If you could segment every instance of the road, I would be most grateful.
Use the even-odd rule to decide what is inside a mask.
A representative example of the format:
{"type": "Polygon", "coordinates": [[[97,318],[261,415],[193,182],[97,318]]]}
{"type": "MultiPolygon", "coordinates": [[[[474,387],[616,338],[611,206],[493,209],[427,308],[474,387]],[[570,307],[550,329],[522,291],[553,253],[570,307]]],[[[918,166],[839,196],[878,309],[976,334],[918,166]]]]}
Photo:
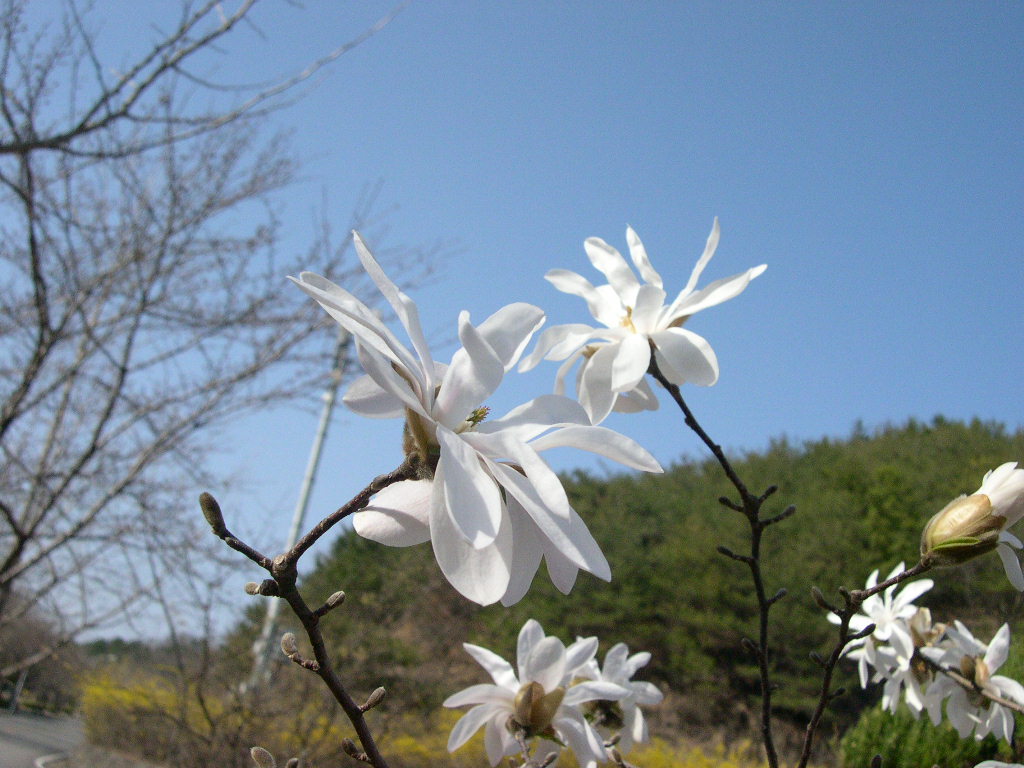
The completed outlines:
{"type": "Polygon", "coordinates": [[[0,713],[0,768],[34,768],[34,758],[70,750],[82,742],[84,738],[80,721],[69,718],[56,718],[31,715],[10,715],[6,713],[0,713]]]}

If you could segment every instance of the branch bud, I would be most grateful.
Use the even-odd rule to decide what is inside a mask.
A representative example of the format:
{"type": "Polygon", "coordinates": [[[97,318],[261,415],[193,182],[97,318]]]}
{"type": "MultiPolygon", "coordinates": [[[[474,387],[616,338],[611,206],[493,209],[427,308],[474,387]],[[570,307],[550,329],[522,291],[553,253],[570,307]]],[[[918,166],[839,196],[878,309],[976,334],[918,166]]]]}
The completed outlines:
{"type": "Polygon", "coordinates": [[[344,592],[339,590],[328,597],[325,603],[327,610],[330,610],[340,605],[344,602],[346,596],[344,592]]]}
{"type": "Polygon", "coordinates": [[[364,762],[370,762],[366,753],[360,750],[351,738],[343,738],[341,745],[343,750],[346,754],[355,759],[364,762]]]}
{"type": "Polygon", "coordinates": [[[257,582],[247,582],[244,587],[244,590],[247,594],[255,596],[260,594],[260,584],[257,582]]]}
{"type": "Polygon", "coordinates": [[[227,531],[221,510],[217,501],[209,492],[203,492],[199,498],[200,507],[206,520],[215,534],[219,537],[227,536],[227,531]]]}
{"type": "Polygon", "coordinates": [[[365,702],[360,708],[361,711],[365,712],[377,706],[385,698],[386,692],[385,688],[381,687],[377,687],[370,695],[365,702]]]}
{"type": "Polygon", "coordinates": [[[298,649],[296,637],[293,633],[285,633],[282,637],[280,643],[281,649],[285,656],[291,658],[298,654],[298,649]]]}
{"type": "Polygon", "coordinates": [[[262,747],[255,746],[250,749],[250,754],[253,760],[259,768],[276,768],[276,762],[273,756],[269,751],[262,747]]]}

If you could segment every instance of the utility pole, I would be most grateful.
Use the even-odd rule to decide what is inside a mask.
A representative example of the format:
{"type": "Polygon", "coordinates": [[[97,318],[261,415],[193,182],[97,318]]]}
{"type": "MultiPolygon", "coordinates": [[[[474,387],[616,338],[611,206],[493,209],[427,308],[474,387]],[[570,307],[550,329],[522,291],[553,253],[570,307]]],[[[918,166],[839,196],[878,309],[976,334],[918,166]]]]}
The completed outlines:
{"type": "MultiPolygon", "coordinates": [[[[316,433],[314,438],[284,551],[290,550],[298,539],[303,523],[327,431],[352,339],[344,329],[339,328],[333,367],[330,380],[322,395],[323,405],[316,433]]],[[[270,678],[270,660],[275,645],[274,641],[281,600],[272,598],[268,601],[266,614],[261,632],[253,647],[254,664],[248,680],[244,684],[244,691],[253,690],[267,683],[270,678]]]]}

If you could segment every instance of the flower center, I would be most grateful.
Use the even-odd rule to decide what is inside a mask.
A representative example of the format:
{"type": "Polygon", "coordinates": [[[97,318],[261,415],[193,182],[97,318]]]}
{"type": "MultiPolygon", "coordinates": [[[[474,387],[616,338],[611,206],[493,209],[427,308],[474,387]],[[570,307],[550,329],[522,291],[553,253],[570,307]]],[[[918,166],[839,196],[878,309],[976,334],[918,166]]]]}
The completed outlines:
{"type": "Polygon", "coordinates": [[[528,736],[541,734],[548,730],[565,694],[564,688],[559,687],[550,692],[545,692],[543,687],[537,682],[524,683],[514,698],[514,710],[513,719],[516,725],[522,728],[528,736]]]}
{"type": "Polygon", "coordinates": [[[621,326],[626,328],[633,333],[638,333],[632,319],[632,314],[633,308],[628,306],[626,308],[626,314],[620,322],[621,326]]]}
{"type": "Polygon", "coordinates": [[[456,429],[456,433],[460,434],[464,432],[473,430],[479,424],[486,419],[490,412],[490,408],[486,406],[481,406],[470,413],[462,424],[456,429]]]}

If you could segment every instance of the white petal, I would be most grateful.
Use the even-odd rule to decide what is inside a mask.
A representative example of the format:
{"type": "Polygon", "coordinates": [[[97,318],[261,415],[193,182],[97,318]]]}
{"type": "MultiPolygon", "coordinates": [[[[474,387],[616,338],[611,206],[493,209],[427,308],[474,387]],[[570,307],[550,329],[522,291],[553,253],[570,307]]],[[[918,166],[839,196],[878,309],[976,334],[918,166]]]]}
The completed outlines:
{"type": "Polygon", "coordinates": [[[612,372],[615,359],[618,353],[619,344],[608,344],[600,347],[585,363],[579,385],[579,400],[591,418],[592,423],[597,424],[604,420],[610,413],[615,400],[615,393],[612,389],[612,372]]]}
{"type": "Polygon", "coordinates": [[[893,611],[898,612],[904,608],[908,608],[913,601],[929,590],[935,585],[932,579],[922,579],[906,584],[894,600],[893,611]]]}
{"type": "Polygon", "coordinates": [[[538,307],[524,303],[513,303],[500,309],[484,321],[477,329],[480,335],[491,347],[507,371],[516,363],[535,332],[544,322],[544,312],[538,307]]]}
{"type": "Polygon", "coordinates": [[[549,636],[542,640],[533,647],[526,659],[525,667],[520,669],[521,684],[533,681],[539,683],[546,692],[552,691],[561,684],[565,672],[566,658],[564,645],[557,637],[549,636]]]}
{"type": "Polygon", "coordinates": [[[543,557],[543,549],[540,541],[541,535],[529,515],[513,497],[507,495],[506,504],[512,529],[513,555],[510,579],[507,589],[501,600],[501,604],[506,607],[513,605],[523,598],[529,589],[543,557]]]}
{"type": "Polygon", "coordinates": [[[562,360],[601,331],[585,324],[568,324],[564,325],[553,326],[545,330],[538,338],[537,344],[531,354],[520,363],[519,371],[524,372],[532,369],[543,360],[562,360]]]}
{"type": "Polygon", "coordinates": [[[538,452],[557,447],[570,447],[591,452],[613,460],[627,467],[643,471],[659,473],[663,471],[657,460],[645,449],[630,438],[607,428],[598,426],[564,426],[557,429],[530,442],[530,446],[538,452]]]}
{"type": "Polygon", "coordinates": [[[470,323],[468,313],[464,311],[459,316],[459,335],[463,347],[456,351],[442,381],[433,410],[433,416],[440,423],[453,430],[458,429],[471,413],[476,408],[498,388],[506,370],[492,348],[470,323]]]}
{"type": "Polygon", "coordinates": [[[574,586],[580,569],[573,561],[568,558],[549,540],[545,537],[543,545],[544,560],[549,577],[553,584],[561,593],[566,595],[570,593],[574,586]]]}
{"type": "Polygon", "coordinates": [[[483,725],[502,710],[493,705],[480,705],[469,710],[456,724],[453,728],[448,741],[447,747],[450,752],[454,752],[466,743],[476,732],[483,725]]]}
{"type": "Polygon", "coordinates": [[[629,657],[624,666],[624,673],[627,679],[631,677],[641,668],[647,665],[651,658],[651,653],[646,651],[635,653],[629,657]]]}
{"type": "Polygon", "coordinates": [[[575,706],[585,702],[597,700],[616,701],[627,697],[630,693],[627,689],[617,684],[605,681],[586,681],[571,687],[566,693],[563,702],[566,706],[575,706]]]}
{"type": "Polygon", "coordinates": [[[598,648],[598,641],[597,637],[590,637],[588,638],[579,638],[566,649],[566,674],[571,675],[594,658],[598,648]]]}
{"type": "Polygon", "coordinates": [[[662,278],[652,266],[644,246],[637,234],[631,227],[627,227],[626,237],[632,259],[644,281],[659,288],[663,287],[662,278]]]}
{"type": "Polygon", "coordinates": [[[507,718],[503,723],[500,718],[496,717],[488,721],[485,731],[485,747],[489,762],[493,766],[497,766],[503,757],[511,755],[518,751],[518,747],[512,735],[505,726],[507,718]]]}
{"type": "Polygon", "coordinates": [[[674,384],[680,385],[687,382],[703,386],[713,385],[717,381],[719,372],[717,358],[709,343],[701,336],[682,328],[670,328],[651,335],[657,349],[656,357],[665,377],[674,384]]]}
{"type": "Polygon", "coordinates": [[[631,391],[645,375],[649,366],[651,353],[650,344],[646,336],[638,334],[631,334],[615,347],[611,347],[617,350],[612,366],[610,388],[616,392],[631,391]]]}
{"type": "Polygon", "coordinates": [[[767,265],[762,264],[745,272],[715,281],[699,291],[673,303],[662,316],[663,322],[670,322],[676,319],[690,316],[701,310],[720,304],[742,293],[750,282],[766,270],[767,265]]]}
{"type": "Polygon", "coordinates": [[[621,302],[614,302],[604,293],[599,291],[585,278],[577,273],[562,269],[555,269],[547,272],[544,277],[558,290],[572,295],[577,295],[585,300],[593,317],[599,320],[617,312],[622,313],[621,302]]]}
{"type": "MultiPolygon", "coordinates": [[[[478,549],[490,543],[495,539],[503,517],[502,499],[495,480],[481,466],[479,454],[462,438],[444,427],[437,426],[436,434],[440,447],[440,458],[436,473],[444,472],[443,490],[445,503],[452,521],[464,539],[478,549]]],[[[435,485],[439,482],[435,474],[435,485]]]]}
{"type": "Polygon", "coordinates": [[[602,671],[604,678],[615,681],[619,681],[628,679],[629,675],[625,674],[624,666],[628,656],[628,647],[623,643],[618,643],[607,651],[602,671]]]}
{"type": "Polygon", "coordinates": [[[1010,546],[1002,542],[997,545],[997,552],[1002,562],[1007,577],[1011,584],[1019,591],[1024,591],[1024,575],[1017,555],[1010,546]]]}
{"type": "Polygon", "coordinates": [[[662,289],[652,285],[643,285],[638,291],[635,305],[633,306],[631,320],[638,334],[648,334],[657,330],[665,299],[665,293],[662,289]]]}
{"type": "Polygon", "coordinates": [[[1008,624],[1004,623],[990,642],[984,658],[984,660],[988,668],[989,672],[993,672],[1000,668],[1007,658],[1010,644],[1010,632],[1008,624]]]}
{"type": "Polygon", "coordinates": [[[531,446],[502,431],[485,434],[464,433],[463,437],[465,442],[477,449],[482,455],[494,460],[508,459],[521,470],[545,507],[553,513],[566,520],[569,518],[570,508],[568,498],[559,478],[531,446]]]}
{"type": "Polygon", "coordinates": [[[690,294],[696,286],[700,276],[707,264],[713,256],[717,248],[720,237],[720,227],[717,215],[713,221],[713,227],[707,239],[704,251],[693,269],[686,285],[680,295],[680,297],[690,294]]]}
{"type": "Polygon", "coordinates": [[[396,313],[400,321],[405,328],[422,363],[422,369],[426,377],[424,384],[428,390],[433,390],[433,361],[423,333],[416,304],[396,286],[381,269],[358,232],[353,232],[353,239],[357,254],[364,268],[396,313]]]}
{"type": "Polygon", "coordinates": [[[349,386],[343,398],[344,404],[354,412],[362,416],[372,418],[397,418],[403,416],[405,411],[404,403],[393,395],[382,388],[369,375],[363,375],[358,378],[349,386]]]}
{"type": "Polygon", "coordinates": [[[545,636],[542,626],[534,619],[528,619],[524,624],[519,633],[517,639],[517,668],[522,672],[526,665],[528,657],[532,652],[533,648],[543,640],[545,636]]]}
{"type": "Polygon", "coordinates": [[[579,403],[566,397],[558,395],[542,395],[513,409],[498,419],[488,419],[477,426],[476,433],[487,434],[500,431],[517,440],[524,442],[532,439],[555,426],[567,424],[590,425],[589,417],[579,403]]]}
{"type": "MultiPolygon", "coordinates": [[[[570,517],[566,519],[553,515],[536,493],[536,489],[518,472],[507,465],[489,462],[489,466],[507,492],[511,493],[529,514],[541,532],[557,550],[579,567],[606,581],[610,580],[610,569],[606,559],[584,523],[577,513],[570,509],[570,517]]],[[[547,554],[548,547],[542,544],[547,554]]]]}
{"type": "Polygon", "coordinates": [[[664,694],[655,686],[651,683],[646,681],[637,681],[630,684],[630,688],[634,699],[640,704],[651,706],[658,704],[663,700],[664,694]]]}
{"type": "Polygon", "coordinates": [[[481,548],[471,546],[454,525],[439,493],[444,484],[441,463],[434,479],[434,496],[432,500],[430,521],[431,541],[436,559],[444,575],[454,588],[467,598],[481,605],[488,605],[498,601],[506,591],[510,578],[512,544],[509,525],[500,527],[493,542],[481,548]]]}
{"type": "Polygon", "coordinates": [[[635,300],[636,294],[640,286],[633,272],[625,260],[617,250],[600,238],[592,237],[585,240],[584,247],[589,259],[595,267],[604,274],[624,305],[632,306],[635,300]]]}
{"type": "Polygon", "coordinates": [[[649,410],[655,410],[659,409],[659,403],[646,378],[642,378],[635,388],[628,392],[619,393],[612,409],[617,412],[628,413],[634,413],[649,410]]]}
{"type": "Polygon", "coordinates": [[[490,675],[496,686],[510,691],[514,694],[519,688],[519,683],[511,665],[507,661],[488,649],[464,642],[463,647],[490,675]]]}
{"type": "Polygon", "coordinates": [[[513,693],[506,688],[491,684],[475,684],[450,696],[441,704],[445,707],[452,708],[469,705],[490,704],[509,704],[513,699],[513,693]]]}
{"type": "MultiPolygon", "coordinates": [[[[427,406],[415,389],[415,385],[408,379],[400,375],[395,369],[391,361],[366,347],[361,342],[357,344],[358,356],[363,367],[367,373],[383,391],[389,394],[410,409],[431,421],[427,406]]],[[[408,372],[403,368],[403,372],[408,372]]]]}
{"type": "Polygon", "coordinates": [[[353,515],[353,528],[360,536],[389,546],[402,547],[424,543],[429,540],[429,513],[433,483],[428,480],[405,480],[389,486],[374,496],[369,505],[353,515]]]}

